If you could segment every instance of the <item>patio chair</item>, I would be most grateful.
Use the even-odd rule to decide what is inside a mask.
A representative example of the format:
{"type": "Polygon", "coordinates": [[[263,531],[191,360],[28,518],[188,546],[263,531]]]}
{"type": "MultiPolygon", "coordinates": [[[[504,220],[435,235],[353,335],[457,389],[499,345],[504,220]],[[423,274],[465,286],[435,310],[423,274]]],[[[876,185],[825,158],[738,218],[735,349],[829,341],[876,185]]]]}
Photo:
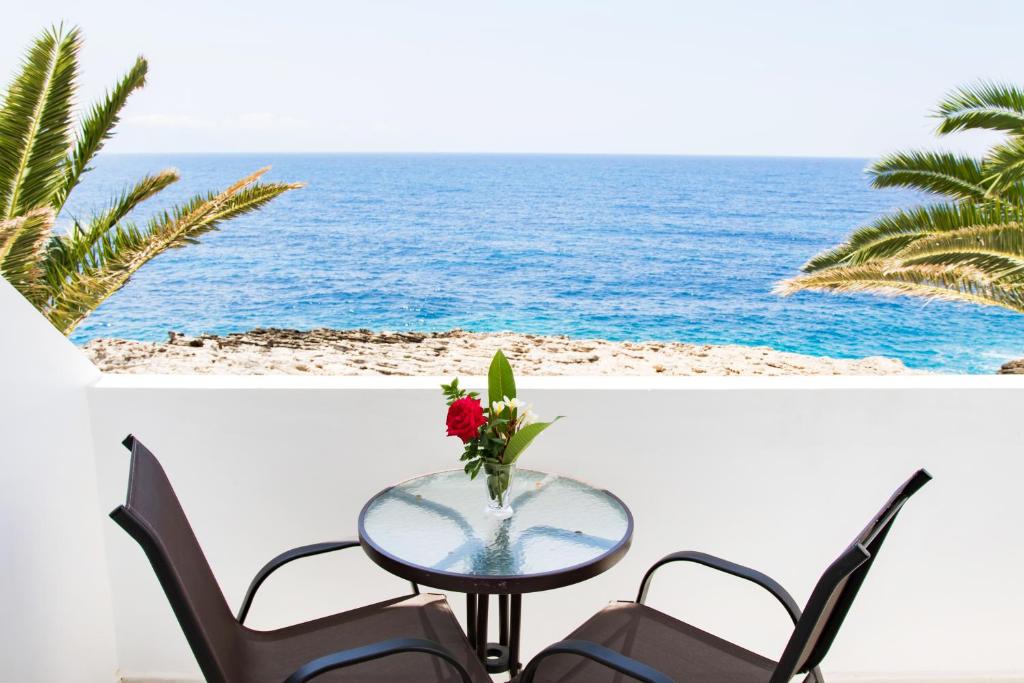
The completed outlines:
{"type": "Polygon", "coordinates": [[[907,500],[932,478],[925,470],[919,470],[897,490],[869,524],[825,571],[812,592],[803,613],[783,586],[761,572],[700,552],[686,551],[670,554],[659,561],[644,575],[636,602],[614,602],[569,635],[568,639],[548,647],[532,660],[519,679],[520,683],[621,682],[624,677],[650,683],[785,683],[798,674],[806,674],[805,682],[824,683],[818,666],[829,649],[896,516],[907,500]],[[693,562],[747,580],[767,590],[784,606],[795,626],[780,659],[775,662],[650,608],[645,603],[653,574],[658,568],[673,562],[693,562]]]}
{"type": "Polygon", "coordinates": [[[154,455],[139,441],[130,435],[123,444],[132,451],[127,501],[112,512],[110,516],[142,546],[168,598],[204,676],[209,683],[302,683],[315,679],[316,683],[428,681],[434,683],[491,683],[442,595],[414,594],[289,627],[259,632],[243,625],[255,593],[266,578],[283,565],[300,558],[358,546],[355,541],[316,544],[290,550],[271,561],[256,575],[243,601],[237,617],[233,616],[165,473],[154,455]]]}

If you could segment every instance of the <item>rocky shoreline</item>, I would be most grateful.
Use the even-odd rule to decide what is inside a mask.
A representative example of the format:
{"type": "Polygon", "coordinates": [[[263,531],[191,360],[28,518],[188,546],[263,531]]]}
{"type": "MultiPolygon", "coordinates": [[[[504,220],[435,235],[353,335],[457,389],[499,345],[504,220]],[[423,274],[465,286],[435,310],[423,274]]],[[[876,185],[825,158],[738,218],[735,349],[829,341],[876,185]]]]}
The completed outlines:
{"type": "Polygon", "coordinates": [[[704,345],[669,342],[615,342],[513,333],[477,333],[460,330],[432,333],[318,329],[306,331],[260,327],[245,333],[193,337],[171,332],[167,342],[144,342],[102,338],[84,344],[84,350],[103,372],[145,374],[444,375],[484,375],[493,352],[501,347],[521,375],[884,375],[917,374],[898,360],[882,357],[839,359],[783,352],[764,347],[729,345],[704,345]]]}

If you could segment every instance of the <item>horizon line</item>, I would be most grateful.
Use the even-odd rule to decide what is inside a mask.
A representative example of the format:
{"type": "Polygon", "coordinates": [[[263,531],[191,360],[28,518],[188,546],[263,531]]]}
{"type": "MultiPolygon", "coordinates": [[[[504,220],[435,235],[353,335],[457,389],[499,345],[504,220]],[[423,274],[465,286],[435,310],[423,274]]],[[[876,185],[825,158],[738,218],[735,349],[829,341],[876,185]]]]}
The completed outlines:
{"type": "Polygon", "coordinates": [[[807,155],[724,153],[720,154],[706,153],[634,152],[539,152],[475,151],[471,152],[459,151],[275,151],[258,150],[254,151],[129,151],[108,151],[105,156],[148,156],[163,155],[196,156],[210,155],[233,156],[269,155],[288,156],[459,156],[588,157],[652,157],[675,158],[726,158],[749,159],[836,160],[869,160],[878,155],[861,156],[857,155],[807,155]]]}

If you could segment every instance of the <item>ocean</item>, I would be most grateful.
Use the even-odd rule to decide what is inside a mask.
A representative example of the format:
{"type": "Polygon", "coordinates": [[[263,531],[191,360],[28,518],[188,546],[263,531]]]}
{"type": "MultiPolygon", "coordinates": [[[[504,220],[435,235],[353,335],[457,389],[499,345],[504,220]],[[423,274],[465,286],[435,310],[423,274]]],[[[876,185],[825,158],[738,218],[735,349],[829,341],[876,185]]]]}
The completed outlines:
{"type": "Polygon", "coordinates": [[[716,157],[492,155],[105,155],[74,194],[64,216],[88,216],[140,175],[173,165],[182,172],[182,181],[142,207],[138,219],[202,190],[219,189],[263,165],[273,165],[269,179],[307,182],[307,188],[287,194],[260,213],[232,221],[197,244],[165,253],[150,263],[78,328],[72,339],[79,343],[101,337],[163,341],[169,331],[218,334],[260,327],[504,331],[627,340],[663,340],[710,344],[763,345],[785,351],[839,357],[892,356],[914,368],[959,373],[991,373],[1007,359],[1024,356],[1024,315],[960,304],[859,295],[802,294],[782,299],[771,292],[774,282],[794,274],[811,255],[842,240],[852,229],[891,209],[923,203],[928,198],[911,192],[871,189],[863,170],[868,160],[716,157]]]}

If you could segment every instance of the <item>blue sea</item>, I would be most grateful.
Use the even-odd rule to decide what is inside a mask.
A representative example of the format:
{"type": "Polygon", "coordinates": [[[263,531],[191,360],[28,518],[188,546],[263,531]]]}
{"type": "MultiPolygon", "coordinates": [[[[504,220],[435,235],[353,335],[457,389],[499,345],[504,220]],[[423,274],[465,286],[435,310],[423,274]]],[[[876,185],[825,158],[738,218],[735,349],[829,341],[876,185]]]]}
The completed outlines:
{"type": "Polygon", "coordinates": [[[707,157],[476,155],[262,155],[103,155],[70,204],[67,215],[89,216],[134,178],[172,165],[182,171],[183,181],[145,205],[138,219],[198,191],[221,188],[262,165],[273,164],[270,179],[308,182],[307,188],[286,195],[260,213],[230,222],[195,245],[165,253],[146,266],[74,333],[76,343],[99,337],[163,341],[169,332],[224,333],[260,327],[511,331],[624,340],[668,340],[694,343],[764,345],[786,351],[840,357],[893,356],[918,369],[989,374],[1007,359],[1024,355],[1024,316],[1001,310],[919,300],[807,293],[784,299],[771,293],[774,282],[792,275],[813,254],[842,240],[853,229],[886,211],[927,201],[911,192],[872,190],[863,172],[868,160],[707,157]]]}

